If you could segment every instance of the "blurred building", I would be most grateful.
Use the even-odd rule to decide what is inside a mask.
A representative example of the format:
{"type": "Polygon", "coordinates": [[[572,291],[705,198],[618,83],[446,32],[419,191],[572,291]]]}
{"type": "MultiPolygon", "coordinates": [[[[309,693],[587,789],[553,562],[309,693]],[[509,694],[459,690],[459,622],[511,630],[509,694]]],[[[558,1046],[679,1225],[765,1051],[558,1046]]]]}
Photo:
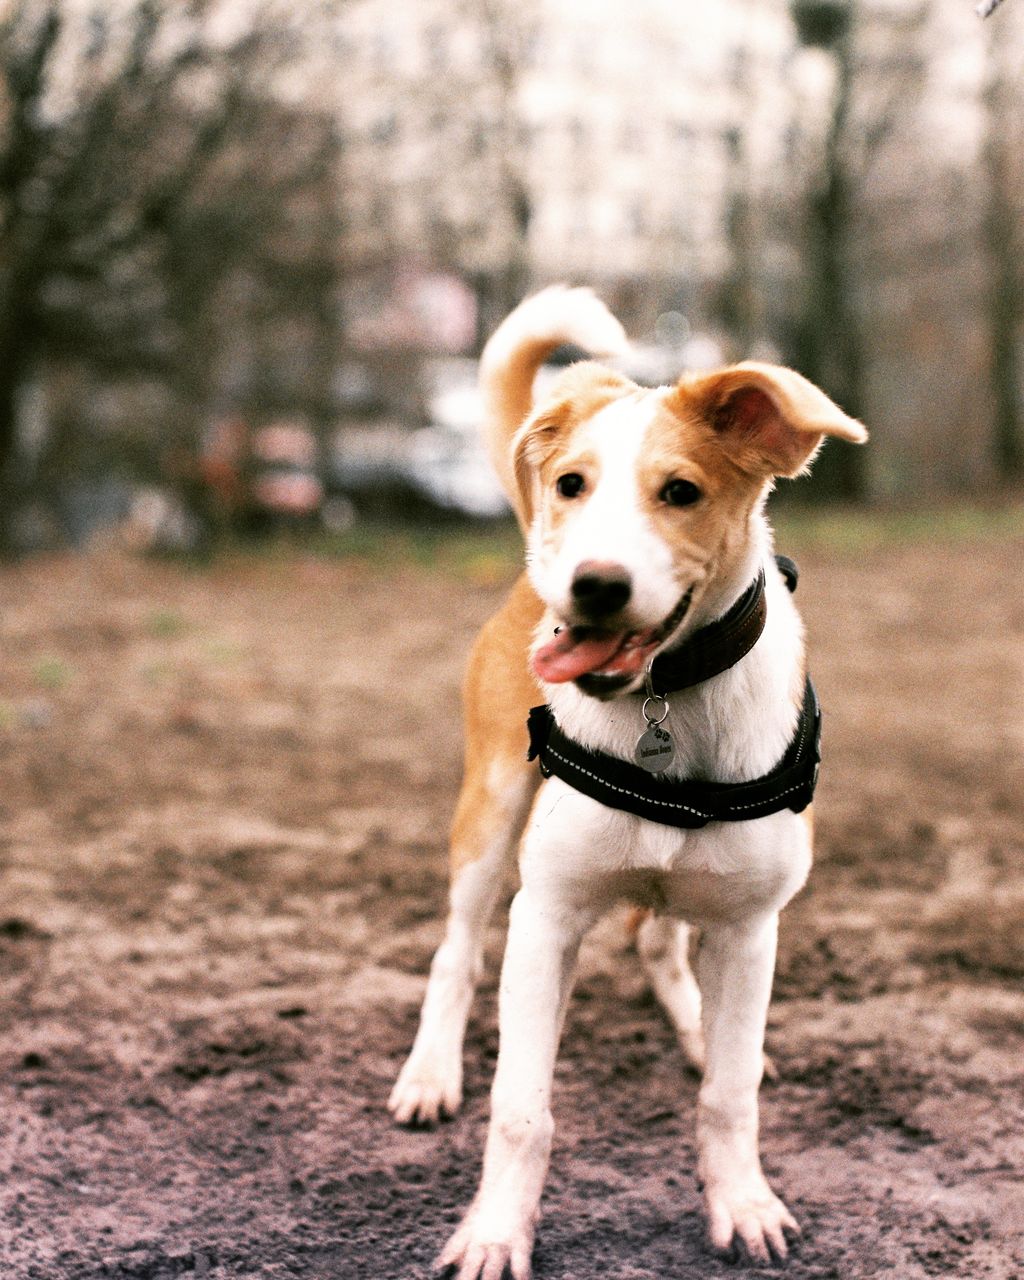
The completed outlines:
{"type": "Polygon", "coordinates": [[[811,483],[838,497],[956,490],[1024,476],[1024,0],[1010,0],[982,24],[969,0],[740,0],[704,5],[655,0],[421,0],[403,7],[377,0],[179,6],[167,0],[118,0],[116,12],[100,0],[20,0],[0,29],[0,167],[8,174],[0,205],[0,485],[52,495],[116,469],[153,481],[167,470],[166,456],[197,455],[210,424],[238,414],[253,428],[300,418],[322,437],[383,421],[403,429],[437,420],[430,370],[470,354],[523,294],[555,279],[594,285],[642,342],[645,379],[670,379],[683,364],[758,354],[793,362],[874,429],[870,451],[826,450],[811,483]]]}
{"type": "Polygon", "coordinates": [[[768,277],[793,269],[769,217],[803,129],[815,126],[816,81],[803,77],[786,0],[696,6],[661,0],[626,7],[611,0],[524,0],[520,5],[427,0],[401,9],[383,0],[355,0],[343,18],[348,57],[342,111],[347,127],[346,221],[349,260],[369,267],[407,258],[446,264],[474,282],[484,306],[484,328],[529,284],[568,278],[595,284],[643,330],[665,306],[690,310],[727,279],[740,251],[768,277]]]}
{"type": "MultiPolygon", "coordinates": [[[[479,304],[478,339],[531,287],[563,278],[596,285],[637,336],[651,334],[666,311],[724,339],[725,354],[746,354],[769,342],[877,428],[860,492],[897,493],[986,482],[999,473],[1021,432],[1024,373],[1022,254],[1024,19],[1020,3],[1003,5],[997,17],[981,24],[968,0],[745,0],[716,5],[682,5],[673,0],[426,0],[400,8],[379,0],[353,0],[342,16],[345,73],[339,80],[345,139],[345,256],[350,275],[368,297],[386,297],[396,276],[445,269],[470,284],[479,304]],[[820,306],[832,289],[840,309],[820,306]]],[[[837,493],[859,491],[833,476],[837,493]]]]}

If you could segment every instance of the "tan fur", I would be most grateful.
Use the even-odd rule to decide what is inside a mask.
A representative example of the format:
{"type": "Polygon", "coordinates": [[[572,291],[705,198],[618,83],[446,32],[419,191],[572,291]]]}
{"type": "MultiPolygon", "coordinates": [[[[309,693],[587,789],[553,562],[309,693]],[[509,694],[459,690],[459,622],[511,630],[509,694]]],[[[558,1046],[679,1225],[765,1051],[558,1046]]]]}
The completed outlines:
{"type": "Polygon", "coordinates": [[[588,462],[586,458],[579,458],[579,466],[570,466],[566,450],[576,430],[613,402],[641,390],[637,385],[623,376],[594,363],[582,362],[569,368],[559,379],[541,410],[515,433],[510,444],[517,508],[523,512],[528,524],[534,513],[537,491],[549,491],[558,475],[569,469],[586,471],[588,462]]]}
{"type": "Polygon", "coordinates": [[[526,762],[526,722],[529,709],[543,698],[527,666],[527,651],[543,607],[524,574],[517,581],[503,607],[484,626],[472,650],[464,687],[465,773],[452,828],[450,863],[453,879],[462,868],[483,853],[506,816],[496,802],[494,781],[524,774],[537,775],[536,765],[526,762]]]}
{"type": "Polygon", "coordinates": [[[509,449],[511,439],[531,410],[533,399],[533,384],[540,366],[558,343],[549,338],[522,345],[501,369],[489,375],[486,364],[482,365],[481,384],[484,392],[485,410],[485,437],[490,457],[522,526],[525,514],[519,500],[519,489],[512,471],[509,449]]]}
{"type": "Polygon", "coordinates": [[[689,418],[711,426],[725,444],[737,466],[763,478],[770,475],[792,477],[803,473],[826,434],[859,444],[867,441],[867,432],[861,423],[847,415],[813,384],[792,369],[746,361],[713,373],[683,376],[675,389],[673,408],[681,418],[689,418]],[[762,394],[776,411],[775,429],[763,422],[750,431],[741,420],[730,423],[729,406],[752,394],[762,394]]]}

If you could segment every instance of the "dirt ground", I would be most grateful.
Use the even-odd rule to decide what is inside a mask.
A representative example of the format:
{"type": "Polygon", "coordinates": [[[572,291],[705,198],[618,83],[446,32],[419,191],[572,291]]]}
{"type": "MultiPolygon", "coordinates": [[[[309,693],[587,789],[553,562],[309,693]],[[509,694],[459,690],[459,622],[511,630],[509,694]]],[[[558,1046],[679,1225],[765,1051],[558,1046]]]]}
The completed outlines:
{"type": "MultiPolygon", "coordinates": [[[[486,557],[437,570],[286,556],[228,560],[201,571],[107,556],[37,561],[0,572],[0,968],[4,1030],[0,1046],[0,1275],[6,1280],[298,1276],[326,1280],[424,1277],[477,1180],[496,1047],[495,990],[504,920],[492,930],[489,977],[470,1026],[464,1112],[431,1133],[393,1128],[383,1104],[410,1041],[445,898],[445,833],[459,777],[458,683],[471,634],[499,599],[510,571],[486,557]]],[[[768,1041],[781,1078],[762,1092],[765,1167],[806,1229],[786,1272],[790,1278],[1024,1277],[1024,539],[1009,537],[802,553],[800,596],[826,716],[826,759],[817,808],[820,852],[809,886],[785,912],[768,1041]]],[[[748,1273],[705,1252],[694,1179],[693,1108],[696,1091],[615,917],[588,942],[557,1073],[555,1150],[535,1257],[537,1280],[682,1280],[748,1273]]]]}

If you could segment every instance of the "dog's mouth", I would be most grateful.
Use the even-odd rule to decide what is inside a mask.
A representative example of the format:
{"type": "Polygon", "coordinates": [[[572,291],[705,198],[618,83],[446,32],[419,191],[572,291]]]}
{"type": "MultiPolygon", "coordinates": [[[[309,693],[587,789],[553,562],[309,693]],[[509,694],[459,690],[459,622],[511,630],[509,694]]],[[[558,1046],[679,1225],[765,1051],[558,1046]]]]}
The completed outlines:
{"type": "Polygon", "coordinates": [[[642,630],[611,630],[582,625],[559,628],[553,639],[533,653],[531,661],[534,674],[547,683],[576,682],[584,692],[599,696],[622,689],[640,674],[662,644],[682,622],[689,608],[694,588],[692,584],[664,620],[655,627],[642,630]]]}

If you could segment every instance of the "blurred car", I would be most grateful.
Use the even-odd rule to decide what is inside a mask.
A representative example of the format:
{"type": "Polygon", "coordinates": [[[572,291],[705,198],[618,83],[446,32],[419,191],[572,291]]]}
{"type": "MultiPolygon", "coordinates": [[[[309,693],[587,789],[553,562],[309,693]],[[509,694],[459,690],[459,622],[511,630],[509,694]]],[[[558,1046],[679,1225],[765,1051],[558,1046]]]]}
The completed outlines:
{"type": "Polygon", "coordinates": [[[424,369],[429,425],[414,432],[410,440],[407,463],[411,482],[430,501],[442,508],[481,518],[494,518],[508,514],[509,506],[486,451],[480,430],[484,410],[478,379],[477,361],[466,357],[429,361],[424,369]]]}
{"type": "Polygon", "coordinates": [[[393,421],[345,426],[336,433],[331,453],[329,480],[331,490],[349,496],[361,514],[418,519],[441,516],[493,518],[508,514],[509,507],[483,445],[479,429],[483,409],[477,382],[477,361],[460,358],[427,360],[422,371],[424,409],[428,424],[414,429],[393,421]]]}
{"type": "Polygon", "coordinates": [[[291,521],[314,519],[319,513],[325,498],[325,486],[318,472],[318,454],[316,441],[311,431],[301,424],[282,422],[256,430],[252,439],[249,501],[257,515],[291,521]]]}

